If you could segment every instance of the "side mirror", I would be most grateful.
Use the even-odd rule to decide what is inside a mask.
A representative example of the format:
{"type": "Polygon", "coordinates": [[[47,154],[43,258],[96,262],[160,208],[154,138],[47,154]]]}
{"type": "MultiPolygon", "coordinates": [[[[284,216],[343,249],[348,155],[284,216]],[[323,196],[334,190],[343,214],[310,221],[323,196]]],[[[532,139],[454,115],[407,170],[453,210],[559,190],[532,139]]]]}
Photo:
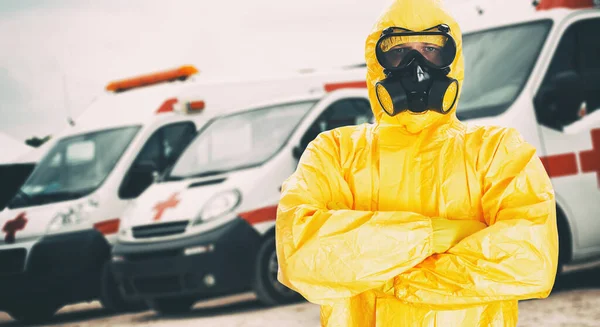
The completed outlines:
{"type": "Polygon", "coordinates": [[[541,124],[554,129],[561,130],[565,126],[570,124],[579,119],[578,115],[580,107],[584,100],[583,83],[581,76],[574,71],[566,71],[558,74],[551,78],[545,85],[541,87],[534,101],[536,113],[538,120],[541,124]]]}
{"type": "Polygon", "coordinates": [[[153,183],[157,183],[160,182],[161,178],[161,174],[160,176],[159,172],[155,171],[153,172],[152,173],[153,183]]]}
{"type": "Polygon", "coordinates": [[[152,161],[141,161],[143,162],[136,163],[132,170],[140,178],[144,180],[151,180],[154,184],[160,180],[160,176],[159,167],[152,161]]]}
{"type": "Polygon", "coordinates": [[[292,153],[293,157],[297,160],[301,160],[300,159],[305,149],[301,146],[299,145],[295,147],[294,146],[292,153]]]}
{"type": "Polygon", "coordinates": [[[581,76],[576,72],[571,70],[559,73],[550,79],[550,83],[555,86],[560,88],[573,89],[577,89],[581,87],[583,83],[581,76]]]}

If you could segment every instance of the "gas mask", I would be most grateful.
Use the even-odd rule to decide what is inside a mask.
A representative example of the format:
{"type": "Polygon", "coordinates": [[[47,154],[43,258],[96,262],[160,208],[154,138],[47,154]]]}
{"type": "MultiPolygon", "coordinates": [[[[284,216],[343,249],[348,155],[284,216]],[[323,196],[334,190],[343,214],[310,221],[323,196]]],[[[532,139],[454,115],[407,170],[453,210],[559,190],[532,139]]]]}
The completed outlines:
{"type": "Polygon", "coordinates": [[[413,113],[421,113],[430,110],[445,114],[451,110],[457,100],[459,84],[457,80],[448,77],[450,67],[456,56],[456,43],[449,33],[451,28],[443,24],[424,31],[416,32],[397,27],[391,27],[384,30],[376,45],[376,56],[379,63],[384,69],[386,77],[375,85],[376,96],[383,109],[388,115],[393,116],[407,110],[413,113]]]}

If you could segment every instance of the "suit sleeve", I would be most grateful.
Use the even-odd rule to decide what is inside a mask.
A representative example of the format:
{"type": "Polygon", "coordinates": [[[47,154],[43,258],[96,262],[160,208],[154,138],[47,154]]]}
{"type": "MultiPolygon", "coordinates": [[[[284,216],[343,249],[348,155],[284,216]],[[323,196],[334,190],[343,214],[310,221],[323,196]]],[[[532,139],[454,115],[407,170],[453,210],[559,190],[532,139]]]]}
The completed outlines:
{"type": "Polygon", "coordinates": [[[506,132],[494,154],[484,178],[484,190],[482,204],[488,227],[464,239],[445,253],[433,255],[395,278],[394,285],[395,296],[403,301],[427,305],[441,309],[455,309],[465,306],[503,300],[518,300],[547,297],[552,289],[557,268],[558,250],[558,240],[554,194],[550,180],[540,160],[535,154],[535,148],[524,142],[516,130],[511,129],[506,132]]]}
{"type": "Polygon", "coordinates": [[[300,160],[297,170],[283,185],[276,223],[276,239],[280,282],[299,293],[312,303],[325,304],[331,300],[346,298],[383,285],[386,281],[414,266],[432,254],[432,218],[409,212],[385,212],[353,210],[353,196],[343,176],[339,160],[339,147],[333,133],[323,133],[310,144],[300,160]]]}

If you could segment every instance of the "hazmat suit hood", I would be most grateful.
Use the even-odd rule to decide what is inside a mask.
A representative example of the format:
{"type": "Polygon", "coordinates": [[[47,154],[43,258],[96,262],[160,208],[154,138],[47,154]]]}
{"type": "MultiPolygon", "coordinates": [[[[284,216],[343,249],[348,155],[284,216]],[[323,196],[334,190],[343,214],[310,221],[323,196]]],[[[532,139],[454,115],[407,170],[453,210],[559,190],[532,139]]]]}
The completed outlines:
{"type": "Polygon", "coordinates": [[[456,120],[456,110],[462,87],[464,75],[464,66],[462,48],[462,37],[460,29],[456,21],[443,8],[441,0],[399,0],[392,3],[379,17],[366,41],[365,53],[367,68],[367,82],[372,110],[378,123],[382,125],[390,125],[399,127],[404,131],[414,135],[426,129],[436,128],[456,120]],[[375,51],[377,42],[383,30],[389,27],[400,27],[415,31],[422,31],[433,27],[443,23],[450,27],[450,35],[455,39],[457,52],[454,60],[450,67],[448,77],[456,79],[459,84],[459,93],[453,108],[445,115],[430,110],[423,113],[413,113],[406,111],[392,117],[386,114],[377,99],[375,91],[375,84],[385,78],[383,68],[377,60],[375,51]]]}

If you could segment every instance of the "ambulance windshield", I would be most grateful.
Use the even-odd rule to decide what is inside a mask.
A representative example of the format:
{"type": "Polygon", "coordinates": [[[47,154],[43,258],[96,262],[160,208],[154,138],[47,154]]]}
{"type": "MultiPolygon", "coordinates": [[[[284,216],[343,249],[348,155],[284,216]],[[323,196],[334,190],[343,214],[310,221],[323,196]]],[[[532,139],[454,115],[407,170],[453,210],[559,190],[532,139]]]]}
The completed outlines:
{"type": "Polygon", "coordinates": [[[139,126],[128,127],[99,131],[65,138],[58,141],[34,170],[29,178],[9,204],[9,208],[18,208],[76,199],[86,195],[97,189],[112,170],[140,128],[139,126]]]}
{"type": "Polygon", "coordinates": [[[516,99],[523,89],[537,60],[551,25],[550,21],[545,20],[466,34],[463,38],[463,49],[465,64],[465,76],[462,93],[457,111],[458,117],[462,119],[490,116],[499,114],[506,110],[516,99]]]}
{"type": "Polygon", "coordinates": [[[290,103],[258,109],[221,117],[215,120],[206,127],[186,149],[169,174],[165,179],[170,180],[205,176],[259,165],[278,152],[291,135],[301,120],[309,111],[315,103],[315,101],[290,103]]]}

